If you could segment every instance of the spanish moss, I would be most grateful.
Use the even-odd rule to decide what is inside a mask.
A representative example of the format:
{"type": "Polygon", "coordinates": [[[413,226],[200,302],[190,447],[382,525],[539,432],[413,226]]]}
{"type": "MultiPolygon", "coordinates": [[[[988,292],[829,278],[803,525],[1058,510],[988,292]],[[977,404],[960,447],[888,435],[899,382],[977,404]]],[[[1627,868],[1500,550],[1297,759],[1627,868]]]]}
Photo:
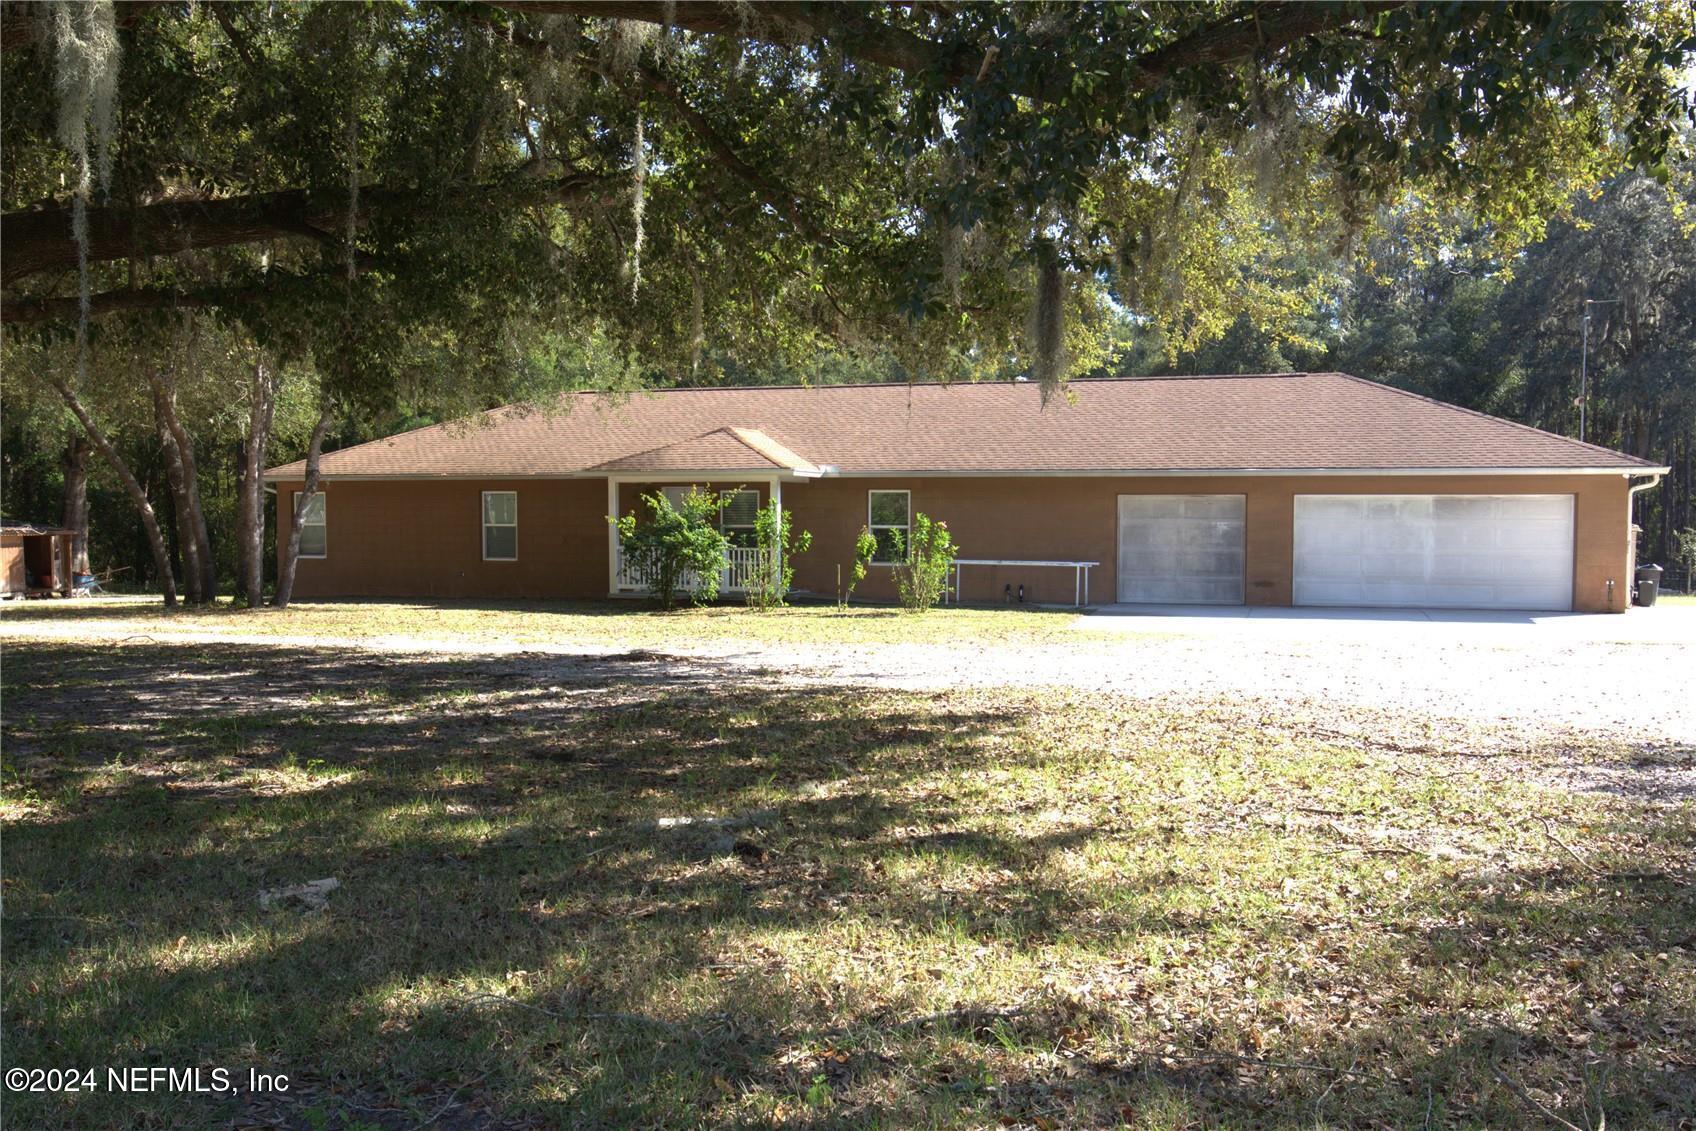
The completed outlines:
{"type": "Polygon", "coordinates": [[[1066,362],[1064,336],[1064,286],[1057,252],[1052,242],[1044,241],[1037,249],[1038,258],[1031,333],[1034,375],[1040,384],[1044,405],[1060,389],[1065,376],[1066,362]]]}
{"type": "Polygon", "coordinates": [[[632,217],[634,230],[631,248],[631,299],[636,300],[641,280],[641,258],[644,241],[645,186],[647,169],[647,158],[643,119],[639,113],[636,122],[634,140],[632,217]]]}
{"type": "Polygon", "coordinates": [[[88,260],[88,231],[87,208],[96,178],[104,195],[110,183],[112,139],[120,52],[111,0],[60,0],[53,7],[51,18],[57,104],[56,134],[70,155],[77,180],[72,193],[72,232],[77,252],[79,312],[77,331],[78,377],[86,378],[88,329],[91,297],[88,260]],[[95,153],[90,154],[90,133],[95,153]]]}

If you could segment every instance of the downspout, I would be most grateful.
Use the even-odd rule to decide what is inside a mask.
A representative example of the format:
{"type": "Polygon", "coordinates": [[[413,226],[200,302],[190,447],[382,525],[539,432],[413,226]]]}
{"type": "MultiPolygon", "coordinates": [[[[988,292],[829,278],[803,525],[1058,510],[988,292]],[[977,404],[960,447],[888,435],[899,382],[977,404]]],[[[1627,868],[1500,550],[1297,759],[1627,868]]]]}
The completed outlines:
{"type": "MultiPolygon", "coordinates": [[[[1625,607],[1629,608],[1635,583],[1637,540],[1635,532],[1635,498],[1638,493],[1656,487],[1669,469],[1659,469],[1651,473],[1644,473],[1647,477],[1647,482],[1630,485],[1628,489],[1627,521],[1628,543],[1628,569],[1625,581],[1625,607]]],[[[1628,481],[1636,476],[1628,475],[1628,481]]]]}

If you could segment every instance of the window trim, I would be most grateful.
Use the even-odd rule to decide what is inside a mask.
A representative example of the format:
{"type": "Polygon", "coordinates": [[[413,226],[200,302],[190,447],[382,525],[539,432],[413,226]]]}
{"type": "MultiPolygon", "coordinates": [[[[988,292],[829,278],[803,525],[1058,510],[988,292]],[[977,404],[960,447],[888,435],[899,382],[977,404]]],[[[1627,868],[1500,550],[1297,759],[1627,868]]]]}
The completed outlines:
{"type": "MultiPolygon", "coordinates": [[[[314,500],[320,501],[320,518],[318,522],[308,522],[305,515],[302,515],[300,524],[302,536],[307,526],[318,526],[324,528],[324,552],[315,554],[305,552],[303,548],[296,556],[301,559],[320,560],[327,558],[328,543],[327,528],[327,499],[323,489],[314,491],[308,505],[314,500]]],[[[297,499],[305,491],[296,491],[290,501],[298,506],[297,499]]]]}
{"type": "MultiPolygon", "coordinates": [[[[902,530],[904,544],[910,545],[913,513],[912,493],[910,489],[889,489],[867,489],[866,529],[876,540],[878,530],[902,530]],[[877,494],[904,494],[907,500],[907,520],[905,524],[873,524],[872,497],[877,494]]],[[[876,559],[874,550],[874,558],[869,564],[873,566],[892,567],[903,564],[899,561],[881,561],[876,559]]]]}
{"type": "Polygon", "coordinates": [[[486,490],[481,492],[480,503],[480,546],[483,562],[514,562],[518,560],[518,492],[514,490],[486,490]],[[491,527],[510,528],[514,531],[514,544],[512,557],[492,557],[488,556],[487,532],[491,527]],[[487,501],[490,495],[511,495],[513,502],[513,521],[509,523],[492,523],[488,521],[487,501]]]}

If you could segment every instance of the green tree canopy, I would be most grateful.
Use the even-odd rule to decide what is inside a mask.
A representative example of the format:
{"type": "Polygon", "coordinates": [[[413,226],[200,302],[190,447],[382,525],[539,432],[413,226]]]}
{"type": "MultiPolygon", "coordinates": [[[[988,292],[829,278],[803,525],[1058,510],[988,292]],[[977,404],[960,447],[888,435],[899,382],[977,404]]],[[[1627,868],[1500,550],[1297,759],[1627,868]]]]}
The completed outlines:
{"type": "Polygon", "coordinates": [[[1504,3],[913,4],[548,2],[247,5],[72,2],[5,7],[4,314],[17,327],[75,320],[82,261],[92,315],[206,304],[244,322],[261,341],[318,354],[345,396],[382,400],[405,377],[402,360],[421,341],[471,367],[506,364],[515,329],[597,327],[654,364],[689,372],[707,349],[732,345],[743,360],[796,358],[826,345],[887,349],[910,371],[970,375],[1021,360],[1049,382],[1096,363],[1110,296],[1160,321],[1192,346],[1224,332],[1240,314],[1265,324],[1304,305],[1300,279],[1242,275],[1280,239],[1347,241],[1384,205],[1411,190],[1473,208],[1501,241],[1533,238],[1573,187],[1624,161],[1657,175],[1691,100],[1674,79],[1693,57],[1691,15],[1684,4],[1504,3]]]}

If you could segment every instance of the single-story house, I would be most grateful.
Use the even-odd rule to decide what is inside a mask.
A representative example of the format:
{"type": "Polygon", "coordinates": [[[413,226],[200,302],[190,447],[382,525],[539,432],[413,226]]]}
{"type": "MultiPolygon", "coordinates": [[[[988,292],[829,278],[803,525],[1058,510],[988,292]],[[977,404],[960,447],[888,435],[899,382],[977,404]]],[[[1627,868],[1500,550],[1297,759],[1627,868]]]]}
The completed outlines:
{"type": "MultiPolygon", "coordinates": [[[[1383,606],[1625,611],[1633,585],[1632,497],[1666,471],[1643,460],[1338,372],[1077,381],[1045,408],[1033,383],[706,388],[654,391],[619,402],[592,393],[568,396],[557,412],[498,408],[473,421],[431,426],[324,455],[321,490],[303,528],[295,592],[302,597],[603,598],[642,590],[623,565],[608,518],[633,511],[642,494],[700,486],[727,494],[721,520],[735,543],[746,543],[755,507],[775,499],[815,541],[794,563],[796,589],[831,596],[848,572],[858,531],[869,526],[885,545],[921,511],[948,524],[963,558],[985,563],[960,572],[964,601],[995,601],[1022,592],[1030,602],[1072,602],[1081,596],[1077,563],[1091,563],[1091,599],[1136,603],[1383,606]]],[[[278,493],[278,545],[286,544],[303,462],[267,471],[278,493]]],[[[877,563],[856,596],[893,598],[891,570],[877,563]]],[[[735,560],[724,588],[739,588],[735,560]]]]}

